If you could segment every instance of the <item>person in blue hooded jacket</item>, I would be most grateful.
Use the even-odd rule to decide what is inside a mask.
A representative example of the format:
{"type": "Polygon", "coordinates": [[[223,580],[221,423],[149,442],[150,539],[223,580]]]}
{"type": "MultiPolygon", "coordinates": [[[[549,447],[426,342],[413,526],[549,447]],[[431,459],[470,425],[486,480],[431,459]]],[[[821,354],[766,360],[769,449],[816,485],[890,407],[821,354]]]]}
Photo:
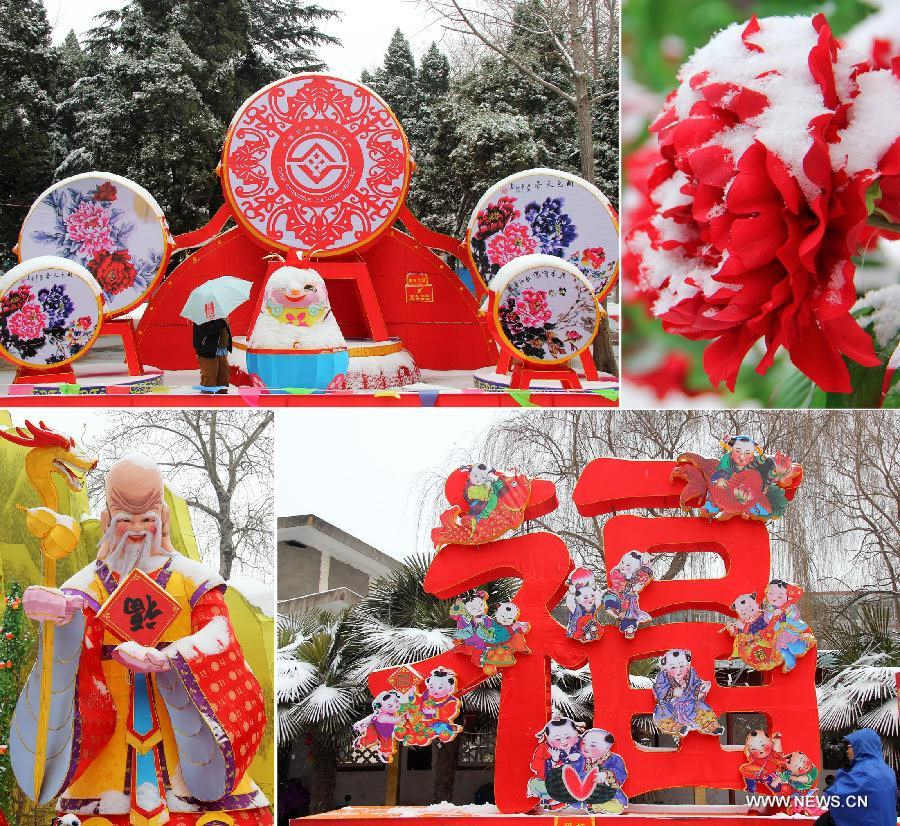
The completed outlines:
{"type": "Polygon", "coordinates": [[[895,774],[882,757],[882,744],[879,735],[872,729],[864,728],[850,733],[845,739],[850,768],[839,770],[832,785],[827,788],[825,794],[829,803],[840,804],[830,806],[829,810],[815,822],[824,826],[897,826],[897,786],[895,774]],[[866,805],[861,805],[859,798],[866,798],[866,805]]]}

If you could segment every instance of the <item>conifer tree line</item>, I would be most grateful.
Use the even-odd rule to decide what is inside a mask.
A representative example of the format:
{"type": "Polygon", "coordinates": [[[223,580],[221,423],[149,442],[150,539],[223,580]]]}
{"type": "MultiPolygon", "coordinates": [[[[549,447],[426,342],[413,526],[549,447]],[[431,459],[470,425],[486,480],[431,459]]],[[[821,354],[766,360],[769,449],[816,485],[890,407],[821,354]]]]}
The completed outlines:
{"type": "MultiPolygon", "coordinates": [[[[328,0],[129,0],[121,8],[101,14],[81,38],[71,32],[60,44],[52,44],[50,24],[42,0],[0,0],[0,269],[14,264],[12,252],[22,221],[33,200],[55,180],[97,168],[128,177],[149,190],[160,203],[175,234],[202,226],[223,201],[216,170],[228,124],[241,103],[256,89],[292,72],[328,69],[317,56],[318,48],[338,42],[326,30],[339,13],[328,0]]],[[[460,235],[473,207],[488,186],[512,172],[535,166],[550,166],[578,173],[579,163],[574,114],[565,102],[535,85],[499,56],[487,54],[470,63],[463,53],[449,56],[434,43],[417,63],[405,35],[397,30],[380,67],[360,77],[389,102],[409,135],[417,166],[410,197],[411,209],[432,228],[460,235]]],[[[596,183],[616,204],[618,185],[618,57],[612,56],[598,64],[592,82],[604,91],[594,112],[596,183]]],[[[548,77],[563,85],[567,78],[557,56],[527,38],[531,0],[521,0],[521,27],[509,33],[509,48],[519,54],[528,49],[548,77]]]]}

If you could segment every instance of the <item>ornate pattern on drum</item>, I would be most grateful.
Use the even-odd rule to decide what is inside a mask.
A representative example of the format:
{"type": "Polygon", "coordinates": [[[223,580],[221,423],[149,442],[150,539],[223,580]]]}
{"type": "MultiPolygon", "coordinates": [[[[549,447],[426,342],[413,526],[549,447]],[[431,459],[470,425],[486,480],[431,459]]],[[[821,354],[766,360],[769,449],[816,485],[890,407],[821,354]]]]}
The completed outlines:
{"type": "Polygon", "coordinates": [[[410,151],[405,133],[386,103],[370,90],[358,84],[321,74],[301,74],[272,83],[245,102],[234,118],[225,143],[221,173],[224,193],[240,224],[263,246],[306,252],[316,256],[337,255],[366,245],[391,226],[404,202],[411,174],[410,151]]]}
{"type": "Polygon", "coordinates": [[[564,363],[578,356],[590,347],[597,334],[603,313],[588,281],[573,264],[548,255],[531,255],[514,260],[501,269],[494,280],[493,323],[498,342],[516,357],[527,362],[545,365],[564,363]]]}
{"type": "Polygon", "coordinates": [[[88,172],[58,182],[45,191],[35,202],[23,223],[19,243],[19,259],[24,262],[39,256],[58,256],[72,260],[86,267],[103,289],[106,317],[114,317],[127,312],[144,301],[167,267],[172,241],[163,212],[149,192],[130,180],[106,172],[88,172]]]}
{"type": "Polygon", "coordinates": [[[578,176],[552,169],[534,169],[511,175],[490,188],[475,207],[467,229],[467,241],[478,273],[489,288],[500,269],[510,261],[528,254],[550,254],[574,264],[585,275],[601,302],[616,282],[619,269],[619,233],[617,216],[607,199],[599,189],[578,176]]]}
{"type": "Polygon", "coordinates": [[[57,368],[75,361],[87,352],[99,333],[103,315],[103,300],[99,285],[88,270],[76,262],[60,257],[45,256],[32,259],[16,266],[0,279],[0,354],[18,366],[36,370],[57,368]]]}

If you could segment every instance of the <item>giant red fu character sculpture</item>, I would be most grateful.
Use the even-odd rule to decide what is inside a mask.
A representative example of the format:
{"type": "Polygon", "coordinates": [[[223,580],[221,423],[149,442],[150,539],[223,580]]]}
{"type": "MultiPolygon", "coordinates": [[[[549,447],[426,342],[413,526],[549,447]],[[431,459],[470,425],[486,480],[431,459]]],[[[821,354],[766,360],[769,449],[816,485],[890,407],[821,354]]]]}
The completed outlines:
{"type": "MultiPolygon", "coordinates": [[[[527,639],[530,652],[503,669],[494,774],[496,804],[503,813],[530,812],[540,801],[527,791],[536,736],[551,717],[551,661],[573,670],[588,664],[595,683],[594,726],[609,732],[629,771],[624,791],[630,797],[657,789],[693,786],[743,790],[741,767],[746,761],[742,744],[722,745],[719,738],[687,733],[676,749],[643,747],[632,737],[632,723],[636,715],[651,715],[657,700],[652,690],[630,688],[629,663],[660,656],[676,647],[691,649],[693,667],[711,681],[705,701],[719,714],[761,712],[790,748],[818,762],[819,746],[815,683],[815,651],[799,659],[790,673],[768,672],[761,685],[724,687],[711,680],[717,661],[729,658],[733,640],[714,622],[678,622],[645,627],[632,639],[602,626],[597,637],[589,642],[574,641],[550,613],[566,593],[566,578],[575,567],[564,541],[552,533],[541,531],[476,545],[447,544],[440,548],[427,573],[425,590],[447,600],[502,577],[517,577],[522,583],[514,601],[531,626],[527,639]]],[[[706,491],[690,490],[696,501],[684,501],[685,484],[676,462],[603,458],[592,461],[584,470],[573,493],[577,509],[586,518],[614,512],[603,528],[603,549],[607,571],[613,568],[627,552],[656,553],[693,552],[717,554],[725,561],[726,576],[716,579],[655,582],[642,593],[641,607],[656,618],[672,612],[696,609],[732,614],[731,603],[748,585],[770,581],[769,539],[766,525],[754,519],[716,520],[706,516],[644,517],[622,512],[640,508],[702,507],[706,491]]],[[[457,692],[462,695],[487,678],[482,668],[456,649],[411,666],[420,674],[438,667],[452,669],[458,678],[457,692]]],[[[527,520],[551,513],[557,506],[555,491],[550,482],[531,479],[523,516],[527,520]]],[[[371,674],[369,683],[373,696],[388,689],[394,668],[371,674]]],[[[459,508],[459,478],[451,476],[447,497],[459,508]]]]}

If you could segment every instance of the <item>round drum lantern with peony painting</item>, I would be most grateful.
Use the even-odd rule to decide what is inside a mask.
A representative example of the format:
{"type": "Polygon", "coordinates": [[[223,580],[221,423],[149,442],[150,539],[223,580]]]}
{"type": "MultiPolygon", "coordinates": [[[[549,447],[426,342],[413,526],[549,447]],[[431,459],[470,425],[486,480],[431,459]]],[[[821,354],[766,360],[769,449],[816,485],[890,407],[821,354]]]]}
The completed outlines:
{"type": "Polygon", "coordinates": [[[89,172],[57,182],[36,199],[22,225],[17,251],[20,261],[50,255],[69,259],[85,267],[96,279],[103,291],[106,318],[113,318],[128,312],[146,299],[166,269],[173,243],[163,212],[151,194],[130,180],[106,172],[89,172]]]}
{"type": "Polygon", "coordinates": [[[467,228],[466,238],[475,268],[487,287],[494,290],[493,281],[504,266],[519,257],[532,254],[552,255],[576,266],[587,279],[599,302],[603,300],[617,280],[619,268],[619,241],[617,216],[609,202],[600,190],[582,178],[562,171],[538,168],[514,174],[490,187],[474,209],[467,228]]]}
{"type": "Polygon", "coordinates": [[[604,313],[588,280],[574,264],[551,255],[527,255],[506,263],[493,279],[489,307],[492,331],[502,352],[498,371],[505,372],[513,365],[512,387],[522,387],[528,381],[528,373],[544,373],[561,381],[564,386],[578,386],[578,377],[568,365],[571,360],[581,358],[587,377],[595,380],[596,372],[590,352],[590,348],[599,330],[604,313]]]}
{"type": "Polygon", "coordinates": [[[103,295],[97,282],[88,270],[76,262],[61,257],[43,256],[20,263],[0,278],[0,355],[27,371],[50,371],[65,367],[85,354],[99,334],[104,310],[103,295]]]}

